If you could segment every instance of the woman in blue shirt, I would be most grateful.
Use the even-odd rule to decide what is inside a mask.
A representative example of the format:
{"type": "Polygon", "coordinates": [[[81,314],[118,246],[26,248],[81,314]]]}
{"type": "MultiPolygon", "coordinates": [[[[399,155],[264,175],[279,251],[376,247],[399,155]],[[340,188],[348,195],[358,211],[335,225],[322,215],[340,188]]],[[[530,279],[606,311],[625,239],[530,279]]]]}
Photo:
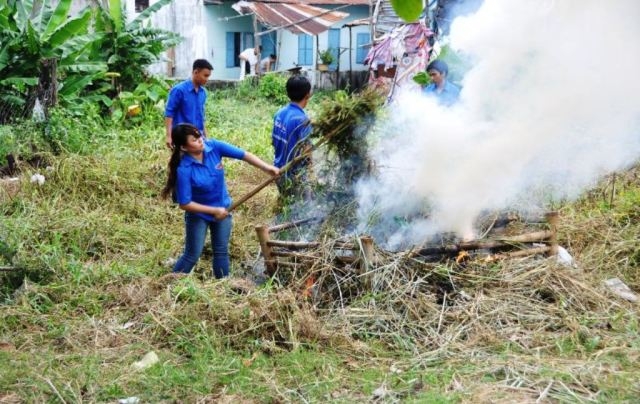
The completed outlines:
{"type": "Polygon", "coordinates": [[[183,254],[174,265],[173,272],[188,273],[193,269],[203,250],[207,229],[210,230],[213,249],[213,272],[216,278],[223,278],[229,276],[229,261],[228,246],[232,224],[232,217],[228,211],[231,201],[225,182],[222,158],[227,157],[245,161],[271,175],[279,175],[279,169],[263,161],[254,155],[230,144],[213,139],[204,140],[200,132],[195,126],[188,124],[179,124],[172,129],[171,134],[174,147],[170,161],[167,182],[162,192],[163,197],[174,196],[181,209],[185,211],[185,246],[183,254]]]}

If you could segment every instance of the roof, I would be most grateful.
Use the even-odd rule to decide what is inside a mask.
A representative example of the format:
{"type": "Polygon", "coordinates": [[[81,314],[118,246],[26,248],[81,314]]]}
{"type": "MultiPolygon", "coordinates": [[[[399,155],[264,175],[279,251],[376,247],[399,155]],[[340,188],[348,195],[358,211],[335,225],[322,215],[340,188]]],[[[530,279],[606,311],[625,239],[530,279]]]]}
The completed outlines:
{"type": "Polygon", "coordinates": [[[369,6],[371,4],[370,0],[253,0],[254,2],[261,3],[270,3],[297,4],[320,5],[365,5],[369,6]]]}
{"type": "Polygon", "coordinates": [[[352,27],[366,25],[370,25],[371,23],[371,18],[368,17],[366,18],[357,19],[343,25],[343,27],[352,27]]]}
{"type": "Polygon", "coordinates": [[[304,34],[317,35],[327,30],[335,24],[348,16],[349,14],[341,11],[329,10],[298,2],[250,2],[242,0],[234,4],[232,7],[241,14],[255,14],[258,20],[263,24],[274,29],[286,29],[295,34],[304,34]]]}

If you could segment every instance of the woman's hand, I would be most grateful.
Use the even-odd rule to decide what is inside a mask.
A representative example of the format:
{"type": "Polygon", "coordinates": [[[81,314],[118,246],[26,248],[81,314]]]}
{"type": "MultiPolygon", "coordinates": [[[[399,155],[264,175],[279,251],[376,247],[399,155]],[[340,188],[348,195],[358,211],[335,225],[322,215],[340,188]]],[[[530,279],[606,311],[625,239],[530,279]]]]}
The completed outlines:
{"type": "Polygon", "coordinates": [[[218,207],[212,207],[210,213],[214,218],[218,220],[222,220],[226,218],[229,214],[229,213],[226,208],[218,207]]]}
{"type": "Polygon", "coordinates": [[[280,169],[274,166],[270,165],[268,165],[268,167],[264,170],[268,173],[274,176],[279,176],[280,174],[280,169]]]}

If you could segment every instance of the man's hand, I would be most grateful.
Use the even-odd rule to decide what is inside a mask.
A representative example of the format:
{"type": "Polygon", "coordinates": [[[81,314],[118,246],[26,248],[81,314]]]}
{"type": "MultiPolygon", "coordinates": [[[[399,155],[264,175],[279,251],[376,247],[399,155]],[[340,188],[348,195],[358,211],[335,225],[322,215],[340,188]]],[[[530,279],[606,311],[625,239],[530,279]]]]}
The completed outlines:
{"type": "Polygon", "coordinates": [[[166,145],[169,149],[173,149],[173,145],[171,135],[169,132],[166,136],[166,145]]]}

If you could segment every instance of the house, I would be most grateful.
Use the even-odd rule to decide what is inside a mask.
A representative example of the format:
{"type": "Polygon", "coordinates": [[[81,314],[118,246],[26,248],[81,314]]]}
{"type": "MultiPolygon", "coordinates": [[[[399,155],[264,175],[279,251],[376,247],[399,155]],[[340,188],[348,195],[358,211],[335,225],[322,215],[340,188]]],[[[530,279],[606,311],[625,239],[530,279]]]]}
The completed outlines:
{"type": "MultiPolygon", "coordinates": [[[[360,71],[365,72],[369,69],[362,63],[366,57],[371,40],[370,26],[367,22],[370,17],[370,0],[266,0],[244,1],[210,0],[175,0],[152,15],[151,24],[156,27],[173,31],[184,37],[184,41],[167,53],[167,60],[150,67],[151,72],[181,78],[189,76],[193,59],[206,57],[214,67],[213,78],[217,80],[237,80],[240,74],[240,62],[237,55],[243,50],[254,46],[259,40],[263,48],[263,57],[273,53],[278,56],[275,70],[285,70],[299,66],[305,70],[314,71],[318,62],[318,52],[330,48],[336,57],[330,69],[344,73],[360,71]]],[[[123,0],[130,19],[158,0],[123,0]]]]}

